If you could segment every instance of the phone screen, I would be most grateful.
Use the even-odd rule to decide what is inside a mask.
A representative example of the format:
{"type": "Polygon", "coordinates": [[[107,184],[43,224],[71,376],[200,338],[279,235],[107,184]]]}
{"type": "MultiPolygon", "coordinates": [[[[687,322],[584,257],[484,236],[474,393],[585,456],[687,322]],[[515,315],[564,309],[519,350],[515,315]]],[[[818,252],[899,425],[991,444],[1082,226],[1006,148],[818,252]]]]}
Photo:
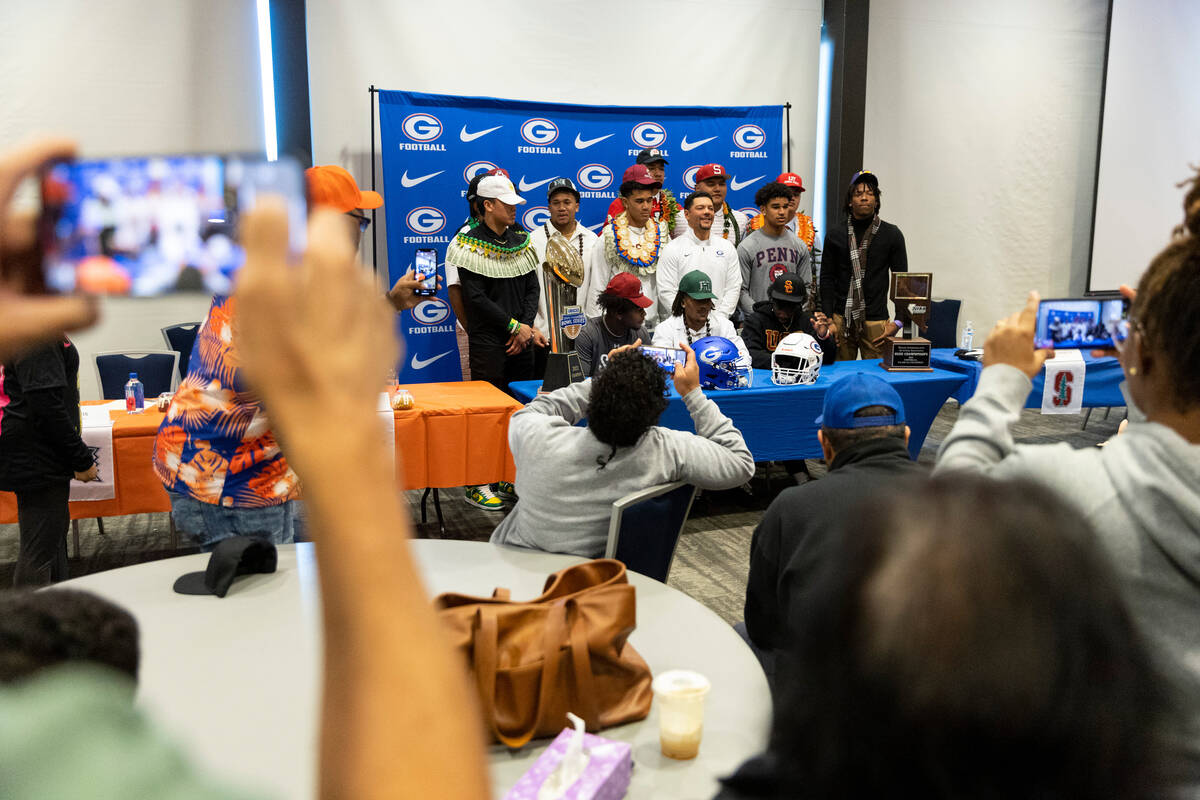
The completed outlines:
{"type": "Polygon", "coordinates": [[[1097,299],[1057,299],[1040,301],[1038,310],[1035,334],[1035,347],[1061,349],[1106,348],[1122,345],[1128,330],[1128,301],[1122,297],[1097,299]]]}
{"type": "Polygon", "coordinates": [[[686,353],[683,349],[649,346],[640,346],[639,350],[654,359],[665,372],[673,374],[676,364],[682,364],[686,363],[686,353]]]}
{"type": "Polygon", "coordinates": [[[183,291],[223,294],[232,291],[234,277],[245,258],[237,239],[238,214],[252,208],[261,194],[281,195],[288,208],[290,247],[294,255],[304,251],[307,209],[305,177],[297,162],[286,157],[270,163],[261,157],[209,154],[70,161],[51,165],[42,175],[43,216],[42,223],[43,269],[48,290],[62,292],[79,291],[145,297],[183,291]]]}
{"type": "Polygon", "coordinates": [[[424,276],[421,286],[414,293],[424,296],[435,296],[437,289],[437,250],[421,248],[416,250],[414,262],[414,268],[415,272],[424,276]]]}

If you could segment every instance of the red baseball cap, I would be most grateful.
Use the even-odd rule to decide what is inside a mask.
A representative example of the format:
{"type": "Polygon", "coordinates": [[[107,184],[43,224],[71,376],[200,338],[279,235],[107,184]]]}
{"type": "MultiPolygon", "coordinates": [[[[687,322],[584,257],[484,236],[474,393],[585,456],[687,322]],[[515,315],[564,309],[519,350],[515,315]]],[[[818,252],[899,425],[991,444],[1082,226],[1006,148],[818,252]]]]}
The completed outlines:
{"type": "Polygon", "coordinates": [[[805,191],[801,178],[798,174],[789,172],[784,172],[777,178],[777,182],[789,187],[797,189],[801,192],[805,191]]]}
{"type": "Polygon", "coordinates": [[[722,165],[713,163],[701,166],[694,176],[695,183],[699,183],[712,178],[718,178],[724,181],[728,176],[722,165]]]}
{"type": "Polygon", "coordinates": [[[622,184],[629,183],[633,183],[648,186],[661,184],[651,176],[647,167],[643,164],[636,164],[626,169],[622,178],[622,184]]]}
{"type": "Polygon", "coordinates": [[[615,274],[605,288],[605,294],[630,300],[636,305],[642,308],[649,308],[655,302],[644,295],[640,279],[632,273],[623,271],[615,274]]]}
{"type": "Polygon", "coordinates": [[[335,165],[318,165],[305,170],[310,198],[313,205],[326,205],[344,213],[356,209],[376,209],[383,205],[383,197],[375,191],[361,191],[352,175],[342,167],[335,165]]]}

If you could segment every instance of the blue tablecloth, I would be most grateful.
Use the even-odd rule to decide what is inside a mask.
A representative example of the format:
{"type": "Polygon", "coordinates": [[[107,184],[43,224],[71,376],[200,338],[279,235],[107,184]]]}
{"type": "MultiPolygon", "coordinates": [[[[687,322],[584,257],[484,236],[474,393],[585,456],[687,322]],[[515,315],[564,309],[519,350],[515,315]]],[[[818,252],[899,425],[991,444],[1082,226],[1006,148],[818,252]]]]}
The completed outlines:
{"type": "MultiPolygon", "coordinates": [[[[944,403],[967,379],[963,373],[940,369],[930,372],[890,373],[882,369],[878,359],[841,362],[822,367],[817,383],[810,385],[778,386],[772,383],[770,370],[755,370],[753,388],[733,391],[705,390],[742,433],[756,461],[820,458],[822,454],[814,421],[821,413],[826,389],[836,380],[850,373],[864,371],[883,378],[894,386],[905,404],[906,420],[911,430],[909,449],[915,460],[934,418],[944,403]]],[[[678,430],[695,431],[691,417],[669,380],[670,404],[660,419],[659,425],[678,430]]],[[[541,381],[523,381],[509,384],[517,399],[527,402],[536,395],[541,381]]]]}
{"type": "MultiPolygon", "coordinates": [[[[1083,407],[1123,407],[1126,403],[1119,387],[1124,378],[1119,362],[1115,357],[1096,358],[1083,350],[1083,357],[1086,367],[1083,402],[1083,407]]],[[[931,365],[940,369],[957,372],[966,376],[966,381],[952,396],[961,403],[968,401],[976,390],[982,370],[981,362],[956,358],[952,348],[932,349],[931,365]]],[[[1041,408],[1044,383],[1044,373],[1038,375],[1033,382],[1033,388],[1025,404],[1026,408],[1041,408]]]]}

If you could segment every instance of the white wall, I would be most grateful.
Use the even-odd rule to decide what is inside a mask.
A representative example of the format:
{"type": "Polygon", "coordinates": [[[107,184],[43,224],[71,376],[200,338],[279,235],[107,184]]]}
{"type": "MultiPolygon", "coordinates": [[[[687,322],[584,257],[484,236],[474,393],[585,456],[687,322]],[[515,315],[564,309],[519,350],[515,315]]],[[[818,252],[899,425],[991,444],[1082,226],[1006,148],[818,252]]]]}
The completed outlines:
{"type": "MultiPolygon", "coordinates": [[[[337,163],[349,169],[364,187],[370,183],[370,120],[368,87],[556,102],[632,105],[764,105],[791,102],[792,168],[808,182],[813,174],[818,53],[822,0],[728,0],[717,5],[686,0],[588,2],[567,0],[552,4],[521,3],[514,0],[463,0],[453,3],[380,0],[370,3],[310,0],[306,4],[315,163],[337,163]]],[[[378,234],[381,269],[386,265],[383,224],[378,234]]]]}
{"type": "MultiPolygon", "coordinates": [[[[255,0],[54,0],[31,3],[0,3],[0,26],[4,39],[0,62],[0,149],[37,133],[75,136],[84,155],[100,156],[154,152],[223,151],[263,151],[263,142],[255,0]]],[[[81,354],[81,391],[84,399],[98,398],[91,356],[95,351],[166,347],[158,329],[168,324],[203,319],[208,299],[173,297],[151,300],[115,300],[105,303],[103,322],[75,338],[81,354]]]]}
{"type": "Polygon", "coordinates": [[[1107,8],[1107,0],[871,0],[864,166],[878,174],[883,192],[882,217],[899,225],[906,237],[911,270],[933,272],[935,295],[963,299],[960,327],[969,318],[984,335],[996,320],[1020,308],[1030,288],[1052,297],[1083,293],[1086,279],[1107,8]]]}

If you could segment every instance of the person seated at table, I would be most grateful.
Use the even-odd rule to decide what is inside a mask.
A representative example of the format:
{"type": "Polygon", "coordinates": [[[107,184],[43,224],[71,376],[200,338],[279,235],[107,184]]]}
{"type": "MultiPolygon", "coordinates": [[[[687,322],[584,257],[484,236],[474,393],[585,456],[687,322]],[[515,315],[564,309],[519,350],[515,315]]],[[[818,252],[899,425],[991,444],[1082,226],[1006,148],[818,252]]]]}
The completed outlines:
{"type": "Polygon", "coordinates": [[[677,348],[680,342],[685,341],[690,345],[695,340],[709,336],[719,336],[730,340],[737,347],[741,360],[750,363],[750,356],[745,344],[728,318],[715,311],[714,302],[718,296],[713,292],[712,282],[707,274],[699,270],[692,270],[682,277],[671,308],[671,316],[659,322],[654,331],[653,346],[677,348]]]}
{"type": "Polygon", "coordinates": [[[741,334],[755,369],[771,369],[771,355],[784,337],[793,332],[802,332],[814,337],[821,346],[824,365],[835,363],[837,356],[837,345],[826,316],[820,311],[810,314],[804,312],[805,284],[797,273],[782,273],[773,281],[769,290],[769,299],[755,304],[752,312],[746,317],[741,334]]]}
{"type": "Polygon", "coordinates": [[[825,535],[821,547],[813,550],[807,583],[795,597],[789,655],[779,672],[781,684],[768,754],[744,764],[725,784],[721,800],[776,797],[1062,798],[1106,800],[1163,797],[1171,759],[1159,735],[1168,706],[1149,650],[1122,599],[1116,577],[1081,512],[1038,484],[955,477],[892,487],[869,498],[825,535]]]}
{"type": "Polygon", "coordinates": [[[656,424],[668,404],[665,372],[648,356],[636,350],[637,343],[609,352],[607,366],[597,377],[536,397],[509,422],[509,444],[516,466],[517,505],[492,533],[491,542],[597,558],[604,553],[613,501],[637,490],[681,480],[706,489],[726,489],[744,485],[754,474],[754,460],[738,429],[699,388],[699,370],[694,354],[685,341],[677,344],[687,352],[687,363],[674,368],[673,384],[692,417],[696,433],[667,429],[656,424]],[[587,427],[575,426],[586,417],[587,427]]]}
{"type": "Polygon", "coordinates": [[[1200,189],[1200,173],[1192,179],[1184,201],[1185,220],[1170,243],[1150,263],[1135,290],[1122,287],[1131,302],[1127,334],[1117,353],[1124,373],[1129,425],[1103,448],[1075,449],[1066,444],[1016,445],[1012,429],[1049,352],[1033,349],[1038,297],[1032,292],[1024,310],[997,324],[985,342],[982,373],[974,396],[965,403],[939,454],[934,473],[973,472],[1001,478],[1024,476],[1053,488],[1076,503],[1117,566],[1135,617],[1149,638],[1187,718],[1175,736],[1187,753],[1191,794],[1200,793],[1200,624],[1200,476],[1200,323],[1200,189]]]}
{"type": "Polygon", "coordinates": [[[0,592],[0,683],[10,683],[27,678],[45,668],[69,662],[87,662],[111,668],[137,682],[140,657],[138,623],[128,611],[90,592],[61,588],[40,591],[23,590],[0,592]]]}
{"type": "Polygon", "coordinates": [[[607,364],[607,354],[616,348],[637,342],[650,342],[650,335],[645,326],[646,310],[654,301],[643,294],[641,281],[630,272],[618,272],[599,295],[598,302],[604,313],[600,316],[589,319],[574,341],[584,377],[592,377],[607,364]]]}
{"type": "Polygon", "coordinates": [[[830,471],[823,479],[784,489],[770,504],[752,536],[744,613],[746,634],[772,684],[775,680],[777,655],[792,641],[787,622],[789,614],[811,586],[822,548],[841,529],[862,500],[896,482],[911,480],[926,473],[912,460],[907,447],[909,435],[902,398],[884,378],[865,373],[853,373],[837,379],[826,392],[817,436],[830,471]]]}

